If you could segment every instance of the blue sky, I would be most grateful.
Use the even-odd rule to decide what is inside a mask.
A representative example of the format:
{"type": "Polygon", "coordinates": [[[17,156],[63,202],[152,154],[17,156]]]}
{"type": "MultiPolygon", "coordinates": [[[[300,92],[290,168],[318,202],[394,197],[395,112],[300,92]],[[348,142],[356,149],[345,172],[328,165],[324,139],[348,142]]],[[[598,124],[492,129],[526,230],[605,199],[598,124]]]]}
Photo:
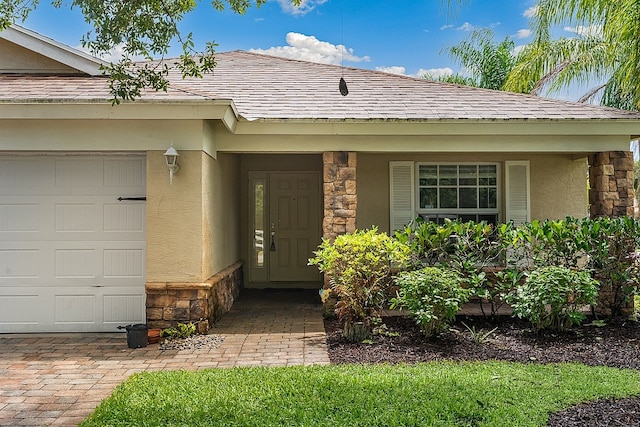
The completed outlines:
{"type": "MultiPolygon", "coordinates": [[[[306,0],[301,8],[293,8],[287,0],[270,0],[260,8],[252,8],[243,16],[229,11],[219,12],[212,8],[209,1],[201,2],[196,11],[182,20],[181,29],[186,32],[193,32],[198,48],[203,48],[205,41],[216,41],[218,51],[249,50],[300,59],[394,72],[415,76],[428,72],[435,76],[460,71],[460,66],[446,54],[446,49],[465,39],[474,28],[489,27],[494,31],[496,42],[510,36],[518,46],[530,42],[529,19],[535,0],[466,0],[457,6],[447,7],[447,0],[390,1],[336,0],[306,0]]],[[[23,25],[30,29],[77,48],[82,35],[90,30],[77,10],[53,9],[44,1],[23,25]]],[[[177,55],[179,51],[175,50],[170,54],[177,55]]]]}

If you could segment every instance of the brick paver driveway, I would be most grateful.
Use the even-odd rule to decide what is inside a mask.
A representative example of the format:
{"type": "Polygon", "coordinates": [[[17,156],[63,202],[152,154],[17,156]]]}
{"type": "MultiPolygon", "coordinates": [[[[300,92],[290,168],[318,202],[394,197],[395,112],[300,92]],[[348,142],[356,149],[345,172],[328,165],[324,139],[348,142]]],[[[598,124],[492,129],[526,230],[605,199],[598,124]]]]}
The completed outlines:
{"type": "Polygon", "coordinates": [[[299,291],[244,291],[234,308],[217,323],[211,332],[225,339],[217,349],[183,350],[159,350],[157,343],[141,349],[128,349],[124,333],[102,334],[0,334],[0,426],[16,426],[77,425],[91,413],[101,400],[109,396],[114,387],[136,372],[147,371],[246,366],[280,366],[329,363],[322,317],[322,309],[316,294],[299,291]]]}

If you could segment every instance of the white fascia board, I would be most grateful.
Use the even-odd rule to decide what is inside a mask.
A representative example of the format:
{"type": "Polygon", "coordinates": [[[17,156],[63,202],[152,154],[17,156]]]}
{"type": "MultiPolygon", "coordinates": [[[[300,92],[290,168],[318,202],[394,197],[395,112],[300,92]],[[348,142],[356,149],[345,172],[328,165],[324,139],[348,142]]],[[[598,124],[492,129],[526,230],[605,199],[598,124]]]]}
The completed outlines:
{"type": "Polygon", "coordinates": [[[92,76],[98,76],[103,74],[100,67],[107,64],[106,62],[80,51],[17,25],[12,25],[0,33],[0,37],[8,41],[75,69],[92,76]]]}
{"type": "Polygon", "coordinates": [[[543,137],[532,135],[427,135],[418,136],[398,135],[275,135],[236,135],[220,132],[216,135],[217,152],[259,153],[266,152],[302,152],[315,153],[329,151],[390,152],[423,153],[427,152],[440,153],[456,152],[461,153],[494,153],[505,152],[532,153],[536,152],[572,154],[576,158],[581,158],[590,153],[605,151],[628,151],[630,141],[628,135],[593,136],[575,135],[547,135],[543,137]]]}
{"type": "Polygon", "coordinates": [[[640,119],[588,119],[554,120],[550,119],[522,120],[515,119],[507,120],[415,120],[373,120],[367,121],[318,119],[316,120],[270,120],[250,121],[242,120],[237,123],[234,133],[238,135],[359,135],[396,135],[415,136],[438,135],[548,135],[577,135],[590,136],[627,135],[633,138],[640,134],[640,119]]]}
{"type": "Polygon", "coordinates": [[[148,119],[162,120],[167,119],[190,119],[221,120],[228,130],[235,129],[237,120],[237,111],[232,101],[226,100],[211,100],[180,102],[150,102],[140,101],[123,103],[118,105],[112,105],[104,100],[68,102],[53,102],[49,100],[40,102],[0,102],[0,119],[29,119],[33,120],[46,119],[119,119],[125,120],[148,119]]]}

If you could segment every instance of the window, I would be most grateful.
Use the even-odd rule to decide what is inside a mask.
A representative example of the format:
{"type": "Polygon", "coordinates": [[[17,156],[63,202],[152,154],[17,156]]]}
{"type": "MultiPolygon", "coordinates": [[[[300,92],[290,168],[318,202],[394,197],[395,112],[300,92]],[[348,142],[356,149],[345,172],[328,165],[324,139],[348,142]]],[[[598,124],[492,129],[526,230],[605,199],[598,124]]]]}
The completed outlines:
{"type": "Polygon", "coordinates": [[[516,225],[530,220],[529,181],[529,162],[525,160],[500,163],[417,163],[410,161],[393,161],[389,162],[390,226],[391,231],[400,229],[419,215],[426,220],[442,223],[445,218],[488,222],[513,221],[516,225]],[[504,167],[504,177],[501,171],[504,167]]]}
{"type": "Polygon", "coordinates": [[[420,164],[418,168],[418,213],[427,220],[443,222],[444,218],[459,219],[466,221],[485,221],[496,224],[498,219],[498,164],[420,164]]]}

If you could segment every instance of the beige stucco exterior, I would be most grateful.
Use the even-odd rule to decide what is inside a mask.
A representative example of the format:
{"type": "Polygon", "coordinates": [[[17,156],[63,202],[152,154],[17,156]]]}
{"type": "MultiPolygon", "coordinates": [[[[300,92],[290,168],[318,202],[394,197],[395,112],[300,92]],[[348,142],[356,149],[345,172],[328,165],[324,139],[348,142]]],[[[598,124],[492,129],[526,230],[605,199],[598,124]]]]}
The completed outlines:
{"type": "MultiPolygon", "coordinates": [[[[229,309],[241,286],[300,286],[302,275],[270,275],[273,271],[294,270],[297,263],[272,264],[279,258],[261,255],[259,228],[251,226],[250,178],[265,184],[265,203],[280,208],[281,200],[314,200],[307,210],[264,210],[263,217],[319,219],[318,234],[304,240],[305,244],[317,238],[375,226],[388,233],[390,224],[390,161],[499,163],[502,176],[498,183],[500,220],[506,219],[506,161],[526,161],[528,178],[523,211],[527,220],[587,215],[587,157],[599,160],[592,170],[600,189],[591,192],[595,203],[622,213],[628,206],[623,193],[629,192],[628,163],[629,140],[638,134],[640,115],[584,108],[555,103],[488,92],[443,90],[434,99],[431,85],[411,105],[388,89],[402,83],[405,97],[423,89],[422,82],[375,73],[358,79],[370,89],[373,77],[377,80],[376,92],[353,92],[347,97],[321,90],[308,78],[294,91],[279,88],[285,77],[336,72],[310,64],[313,73],[298,73],[299,61],[276,65],[268,74],[252,73],[239,78],[237,66],[246,55],[233,53],[226,70],[220,61],[216,73],[204,80],[174,81],[167,92],[146,92],[138,101],[111,105],[107,81],[101,74],[104,62],[27,30],[12,27],[0,33],[0,70],[3,86],[0,103],[0,156],[59,155],[146,155],[146,256],[144,266],[147,319],[162,325],[205,318],[212,321],[229,309]],[[267,196],[270,176],[274,189],[294,175],[276,172],[299,172],[316,191],[295,197],[292,184],[267,196]],[[171,184],[163,153],[171,144],[178,150],[180,167],[171,184]],[[458,107],[445,108],[453,93],[458,95],[458,107]],[[487,114],[482,105],[492,106],[496,97],[501,103],[487,114]],[[263,76],[274,78],[263,88],[263,76]]],[[[393,214],[412,212],[412,195],[401,209],[395,206],[393,214]]],[[[411,187],[411,172],[405,173],[399,185],[411,187]]],[[[262,244],[268,244],[268,224],[264,223],[262,244]]],[[[301,227],[288,239],[301,238],[301,227]]],[[[264,58],[253,58],[264,68],[264,58]]],[[[519,207],[509,203],[511,213],[519,207]]]]}
{"type": "Polygon", "coordinates": [[[37,74],[41,73],[46,74],[56,73],[71,74],[79,74],[78,70],[56,61],[45,57],[30,50],[17,45],[6,40],[0,39],[0,73],[32,73],[37,74]]]}
{"type": "MultiPolygon", "coordinates": [[[[513,154],[505,153],[431,153],[409,154],[405,153],[387,154],[358,153],[358,163],[357,180],[358,196],[357,229],[368,228],[375,225],[382,231],[389,232],[389,161],[409,160],[419,162],[497,162],[502,165],[506,161],[530,160],[531,215],[532,219],[563,218],[567,216],[584,217],[587,213],[587,166],[585,157],[574,160],[572,155],[524,153],[513,154]]],[[[504,201],[504,185],[500,184],[500,199],[504,201]]],[[[504,207],[500,217],[505,218],[504,207]]]]}
{"type": "Polygon", "coordinates": [[[182,120],[161,120],[145,118],[137,119],[86,119],[82,120],[62,119],[53,117],[48,119],[0,119],[0,150],[59,151],[133,151],[164,150],[173,143],[178,150],[202,150],[215,156],[215,142],[206,122],[200,119],[182,120]]]}
{"type": "Polygon", "coordinates": [[[216,160],[203,152],[193,151],[180,151],[179,164],[181,169],[174,175],[173,184],[169,184],[169,175],[162,151],[148,151],[147,159],[147,282],[202,282],[240,259],[240,240],[239,159],[237,155],[223,154],[216,160]]]}
{"type": "Polygon", "coordinates": [[[240,206],[240,160],[238,155],[222,153],[215,159],[203,153],[202,159],[204,176],[203,195],[203,219],[204,227],[203,231],[204,249],[202,254],[203,276],[206,279],[241,259],[240,246],[241,211],[240,206]]]}

